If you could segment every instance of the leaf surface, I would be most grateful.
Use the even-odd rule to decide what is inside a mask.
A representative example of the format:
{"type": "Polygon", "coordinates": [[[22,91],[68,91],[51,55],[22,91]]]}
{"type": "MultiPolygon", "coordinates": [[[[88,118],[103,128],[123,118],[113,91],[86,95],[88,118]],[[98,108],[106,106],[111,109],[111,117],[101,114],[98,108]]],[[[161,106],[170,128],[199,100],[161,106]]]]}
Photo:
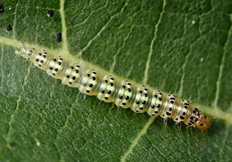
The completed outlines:
{"type": "Polygon", "coordinates": [[[232,157],[231,153],[232,137],[232,105],[232,77],[231,73],[232,49],[232,2],[228,0],[222,1],[213,0],[193,1],[173,1],[169,0],[117,1],[85,1],[43,0],[37,1],[4,1],[5,12],[0,14],[0,124],[0,155],[0,161],[129,161],[206,161],[230,161],[232,157]],[[114,75],[121,79],[132,80],[138,84],[144,84],[178,96],[187,99],[200,106],[199,109],[208,114],[212,121],[212,128],[204,133],[200,133],[194,129],[188,129],[183,123],[178,129],[175,123],[169,120],[167,127],[163,123],[163,119],[159,118],[154,119],[145,114],[136,114],[129,110],[119,109],[112,103],[100,102],[96,97],[86,96],[80,93],[78,89],[68,87],[62,84],[60,80],[55,80],[22,58],[13,54],[18,47],[18,43],[23,43],[41,47],[47,50],[59,51],[68,57],[81,59],[87,64],[85,68],[95,67],[109,74],[114,75]],[[59,45],[56,41],[56,32],[62,32],[62,41],[59,45]],[[47,17],[47,10],[54,10],[54,17],[47,17]],[[13,31],[6,31],[6,26],[12,24],[13,31]]]}

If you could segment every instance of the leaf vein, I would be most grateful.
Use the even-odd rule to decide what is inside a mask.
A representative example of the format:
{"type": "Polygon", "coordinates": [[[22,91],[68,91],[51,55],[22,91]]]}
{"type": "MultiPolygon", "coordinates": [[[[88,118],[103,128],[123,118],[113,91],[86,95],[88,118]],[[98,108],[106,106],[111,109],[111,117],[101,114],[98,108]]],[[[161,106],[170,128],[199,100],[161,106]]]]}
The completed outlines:
{"type": "Polygon", "coordinates": [[[15,7],[14,18],[14,19],[13,23],[14,21],[13,30],[14,28],[13,33],[13,39],[15,39],[15,35],[16,29],[15,31],[16,27],[16,23],[17,19],[16,20],[17,11],[19,3],[19,1],[17,1],[17,3],[15,7]]]}
{"type": "Polygon", "coordinates": [[[114,68],[116,64],[116,59],[118,55],[125,46],[125,43],[129,37],[134,27],[135,26],[131,26],[131,27],[125,38],[123,40],[122,46],[118,48],[118,49],[115,55],[114,56],[112,65],[110,69],[110,72],[113,72],[114,70],[114,68]]]}
{"type": "Polygon", "coordinates": [[[9,127],[6,138],[7,142],[7,146],[10,150],[11,149],[10,142],[10,134],[13,128],[12,127],[12,123],[14,119],[14,117],[19,108],[23,93],[24,93],[24,89],[27,83],[28,77],[29,79],[30,72],[32,65],[32,63],[30,63],[30,65],[27,70],[27,74],[24,80],[24,82],[22,86],[22,89],[18,98],[17,101],[16,107],[12,114],[10,118],[10,121],[8,123],[9,127]]]}
{"type": "Polygon", "coordinates": [[[65,0],[60,0],[60,11],[59,9],[61,16],[62,30],[63,45],[63,50],[68,52],[68,48],[67,33],[67,29],[66,25],[65,16],[64,6],[65,0]]]}
{"type": "Polygon", "coordinates": [[[218,79],[216,83],[216,89],[215,98],[213,104],[214,107],[216,108],[218,105],[219,96],[220,94],[219,95],[220,91],[220,87],[222,76],[224,65],[226,54],[227,50],[226,52],[226,48],[228,45],[228,43],[230,39],[229,39],[231,35],[232,25],[231,25],[229,30],[228,33],[226,40],[226,41],[223,48],[224,52],[223,52],[220,66],[218,74],[218,79]]]}
{"type": "Polygon", "coordinates": [[[223,149],[225,145],[226,141],[228,137],[229,132],[229,128],[230,128],[228,124],[226,126],[225,135],[222,141],[222,145],[220,146],[219,153],[219,159],[221,159],[217,161],[224,161],[222,160],[223,158],[223,149]]]}
{"type": "Polygon", "coordinates": [[[160,16],[157,23],[156,23],[153,35],[153,38],[150,44],[150,49],[148,54],[148,58],[146,63],[146,67],[145,69],[143,82],[145,85],[148,79],[148,73],[150,64],[151,58],[153,51],[154,42],[155,42],[157,38],[157,34],[159,26],[161,23],[163,16],[165,12],[166,0],[163,1],[162,13],[161,11],[160,16]]]}
{"type": "Polygon", "coordinates": [[[142,129],[137,135],[133,141],[132,142],[132,143],[128,149],[124,154],[121,159],[121,162],[125,162],[128,156],[129,155],[131,154],[134,148],[138,143],[138,142],[142,136],[146,133],[148,129],[155,119],[154,117],[150,117],[150,118],[146,123],[142,129]]]}
{"type": "Polygon", "coordinates": [[[113,19],[118,15],[123,12],[124,8],[127,6],[128,2],[127,0],[126,2],[119,12],[118,12],[111,16],[104,26],[100,29],[98,33],[90,40],[89,41],[85,47],[81,50],[80,49],[79,55],[81,56],[84,51],[91,45],[94,40],[96,40],[97,37],[101,35],[101,34],[106,28],[110,23],[112,20],[113,19]]]}
{"type": "Polygon", "coordinates": [[[88,142],[96,146],[107,153],[117,158],[118,159],[120,158],[118,157],[114,154],[108,151],[97,144],[91,141],[88,142]]]}
{"type": "Polygon", "coordinates": [[[91,16],[95,14],[93,13],[95,13],[105,8],[106,8],[106,7],[108,4],[108,0],[107,0],[105,4],[103,4],[105,5],[97,9],[92,11],[83,21],[79,23],[74,25],[75,26],[73,26],[69,28],[74,28],[84,24],[88,21],[91,16]]]}
{"type": "MultiPolygon", "coordinates": [[[[169,161],[170,160],[166,158],[168,157],[164,156],[166,155],[162,153],[153,143],[148,136],[147,138],[150,142],[151,144],[157,151],[162,157],[165,157],[163,158],[167,160],[165,161],[169,161]]],[[[157,160],[158,160],[158,159],[157,158],[157,160]]]]}

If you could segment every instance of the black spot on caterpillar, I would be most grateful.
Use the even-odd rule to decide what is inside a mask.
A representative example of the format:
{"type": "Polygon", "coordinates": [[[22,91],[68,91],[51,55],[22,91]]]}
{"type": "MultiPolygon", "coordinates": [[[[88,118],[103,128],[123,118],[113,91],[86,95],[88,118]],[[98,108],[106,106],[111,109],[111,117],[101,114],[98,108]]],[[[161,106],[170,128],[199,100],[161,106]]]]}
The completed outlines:
{"type": "Polygon", "coordinates": [[[162,93],[158,90],[150,90],[143,86],[142,85],[138,86],[133,85],[128,81],[118,81],[111,76],[107,75],[102,76],[93,70],[86,70],[76,63],[72,61],[66,60],[59,56],[55,57],[51,55],[44,50],[38,51],[34,48],[27,48],[22,46],[21,50],[15,53],[22,56],[31,62],[40,69],[45,70],[47,74],[57,79],[61,79],[63,83],[71,87],[77,88],[84,94],[97,96],[101,100],[105,102],[114,102],[118,107],[125,108],[131,108],[134,112],[139,113],[147,112],[152,117],[159,116],[165,119],[169,118],[178,123],[182,122],[191,127],[196,127],[200,131],[206,130],[211,127],[211,123],[209,118],[204,114],[200,112],[197,108],[192,106],[188,101],[179,99],[173,95],[169,95],[162,93]]]}

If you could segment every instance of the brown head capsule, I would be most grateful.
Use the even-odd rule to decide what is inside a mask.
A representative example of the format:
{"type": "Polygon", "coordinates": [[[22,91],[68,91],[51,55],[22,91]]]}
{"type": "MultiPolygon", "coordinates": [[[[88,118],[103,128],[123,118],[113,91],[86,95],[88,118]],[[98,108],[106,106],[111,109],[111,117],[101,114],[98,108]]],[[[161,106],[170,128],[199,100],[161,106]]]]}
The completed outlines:
{"type": "Polygon", "coordinates": [[[195,125],[196,127],[199,131],[203,131],[209,129],[211,126],[211,122],[209,118],[209,117],[202,113],[200,116],[199,120],[197,121],[195,125]]]}

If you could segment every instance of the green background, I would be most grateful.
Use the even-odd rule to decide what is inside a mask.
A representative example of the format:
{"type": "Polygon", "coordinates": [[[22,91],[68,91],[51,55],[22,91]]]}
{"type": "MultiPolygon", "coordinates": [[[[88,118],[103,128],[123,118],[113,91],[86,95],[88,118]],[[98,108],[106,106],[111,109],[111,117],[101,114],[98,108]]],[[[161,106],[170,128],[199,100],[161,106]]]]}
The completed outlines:
{"type": "Polygon", "coordinates": [[[222,114],[232,115],[232,64],[232,0],[221,0],[166,1],[156,0],[100,1],[50,0],[6,0],[2,2],[6,11],[0,15],[0,138],[0,161],[119,161],[123,159],[129,161],[232,161],[232,133],[231,120],[222,114]],[[80,94],[77,89],[65,86],[58,80],[52,78],[21,57],[14,55],[14,52],[19,45],[11,42],[23,42],[41,46],[45,49],[54,49],[64,51],[82,59],[105,70],[110,74],[114,74],[141,84],[146,84],[164,91],[209,107],[211,113],[212,127],[209,131],[201,133],[194,129],[188,129],[182,124],[180,130],[171,120],[166,127],[161,118],[157,118],[150,126],[148,114],[136,114],[130,110],[117,109],[114,104],[101,102],[95,97],[91,97],[80,94]],[[56,32],[63,32],[63,40],[61,44],[56,42],[56,32]],[[54,16],[50,18],[46,14],[51,8],[54,12],[54,16]],[[8,32],[5,27],[11,23],[13,31],[8,32]],[[133,148],[130,153],[126,155],[129,149],[133,148]],[[224,113],[217,114],[219,110],[224,113]]]}

